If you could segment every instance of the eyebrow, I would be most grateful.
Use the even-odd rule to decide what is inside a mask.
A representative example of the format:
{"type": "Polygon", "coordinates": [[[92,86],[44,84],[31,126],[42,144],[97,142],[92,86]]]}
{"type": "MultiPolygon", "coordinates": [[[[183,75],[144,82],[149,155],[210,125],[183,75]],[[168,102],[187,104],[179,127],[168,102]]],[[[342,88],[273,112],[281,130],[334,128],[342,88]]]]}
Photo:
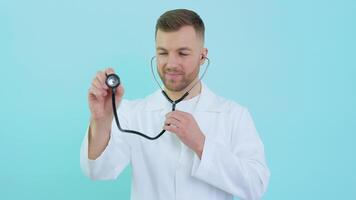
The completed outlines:
{"type": "MultiPolygon", "coordinates": [[[[178,51],[184,51],[185,50],[192,51],[191,48],[187,47],[182,47],[177,50],[178,51]]],[[[161,47],[157,47],[156,49],[157,51],[162,50],[163,51],[167,51],[165,48],[161,47]]]]}

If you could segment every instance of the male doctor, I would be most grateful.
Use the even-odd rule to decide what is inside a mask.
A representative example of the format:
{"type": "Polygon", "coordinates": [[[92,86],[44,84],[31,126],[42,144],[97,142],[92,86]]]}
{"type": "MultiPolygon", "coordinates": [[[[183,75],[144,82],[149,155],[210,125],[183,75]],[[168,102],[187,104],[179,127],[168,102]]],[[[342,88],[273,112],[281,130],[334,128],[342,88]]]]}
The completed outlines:
{"type": "Polygon", "coordinates": [[[190,89],[189,95],[182,101],[176,105],[176,111],[171,111],[172,104],[163,96],[161,91],[157,91],[143,99],[130,101],[122,99],[125,90],[121,84],[116,91],[117,111],[122,128],[140,131],[152,137],[157,135],[163,128],[167,132],[156,140],[149,140],[140,136],[123,132],[118,129],[113,118],[111,95],[111,90],[105,85],[106,75],[114,73],[114,69],[108,68],[97,73],[88,92],[88,98],[91,115],[89,127],[82,144],[80,159],[83,172],[92,179],[97,180],[115,179],[130,164],[132,168],[132,183],[131,200],[186,200],[190,199],[203,200],[231,200],[235,196],[241,199],[260,199],[266,190],[268,185],[270,173],[265,161],[264,148],[256,130],[250,114],[246,108],[230,100],[225,99],[216,95],[203,83],[199,79],[200,66],[206,61],[208,50],[204,46],[204,24],[200,17],[195,12],[184,9],[178,9],[165,12],[157,21],[156,28],[156,60],[158,73],[164,85],[164,90],[172,100],[177,100],[190,89]]]}

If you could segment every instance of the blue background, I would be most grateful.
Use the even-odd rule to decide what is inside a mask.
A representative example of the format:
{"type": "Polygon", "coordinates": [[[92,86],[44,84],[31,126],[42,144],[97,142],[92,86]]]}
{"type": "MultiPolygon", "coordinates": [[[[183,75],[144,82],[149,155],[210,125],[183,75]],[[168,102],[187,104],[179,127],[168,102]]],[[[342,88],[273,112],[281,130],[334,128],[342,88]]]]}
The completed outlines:
{"type": "Polygon", "coordinates": [[[355,90],[356,54],[355,1],[349,0],[250,1],[179,1],[125,1],[61,0],[56,1],[34,0],[28,1],[0,0],[0,158],[0,199],[130,199],[130,167],[116,181],[100,182],[91,181],[82,174],[79,165],[79,148],[89,120],[89,110],[87,104],[87,91],[96,72],[108,66],[113,66],[123,79],[128,99],[141,98],[157,89],[149,70],[149,59],[154,53],[154,28],[156,20],[164,11],[175,8],[188,8],[199,12],[206,25],[206,43],[212,63],[204,82],[218,94],[236,101],[250,109],[265,147],[268,163],[272,173],[269,187],[264,199],[356,199],[356,166],[355,145],[356,137],[355,90]]]}

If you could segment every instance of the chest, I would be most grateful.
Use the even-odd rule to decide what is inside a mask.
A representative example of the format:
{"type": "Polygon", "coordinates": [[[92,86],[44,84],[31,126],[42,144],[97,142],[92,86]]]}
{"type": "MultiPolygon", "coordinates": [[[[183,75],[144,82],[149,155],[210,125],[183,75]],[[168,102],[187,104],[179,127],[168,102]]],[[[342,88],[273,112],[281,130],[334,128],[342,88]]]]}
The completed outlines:
{"type": "MultiPolygon", "coordinates": [[[[136,166],[138,165],[151,170],[151,173],[157,173],[164,176],[165,172],[167,176],[172,175],[177,169],[181,169],[189,171],[191,169],[195,155],[194,151],[190,149],[173,133],[166,131],[158,140],[148,140],[144,138],[133,135],[137,141],[132,153],[132,161],[136,162],[136,166]]],[[[203,134],[207,137],[213,138],[221,143],[228,143],[230,140],[232,131],[230,121],[225,113],[209,112],[196,112],[192,114],[203,134]]],[[[161,131],[167,111],[161,111],[159,112],[149,112],[143,113],[134,120],[136,122],[135,129],[140,131],[150,136],[155,136],[161,131]]]]}

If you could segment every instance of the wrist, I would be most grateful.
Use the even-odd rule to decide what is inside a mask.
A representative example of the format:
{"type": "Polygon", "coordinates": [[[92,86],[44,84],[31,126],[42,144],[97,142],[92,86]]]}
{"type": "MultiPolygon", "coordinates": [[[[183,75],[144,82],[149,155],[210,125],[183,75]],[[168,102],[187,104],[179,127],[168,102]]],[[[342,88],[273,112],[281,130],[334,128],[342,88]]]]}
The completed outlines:
{"type": "Polygon", "coordinates": [[[202,133],[202,136],[198,143],[195,151],[198,157],[201,159],[204,148],[205,138],[205,137],[202,133]]]}
{"type": "Polygon", "coordinates": [[[89,128],[89,132],[92,137],[95,137],[99,135],[102,137],[103,136],[109,136],[109,135],[111,131],[111,120],[97,120],[91,119],[90,122],[89,128]]]}

